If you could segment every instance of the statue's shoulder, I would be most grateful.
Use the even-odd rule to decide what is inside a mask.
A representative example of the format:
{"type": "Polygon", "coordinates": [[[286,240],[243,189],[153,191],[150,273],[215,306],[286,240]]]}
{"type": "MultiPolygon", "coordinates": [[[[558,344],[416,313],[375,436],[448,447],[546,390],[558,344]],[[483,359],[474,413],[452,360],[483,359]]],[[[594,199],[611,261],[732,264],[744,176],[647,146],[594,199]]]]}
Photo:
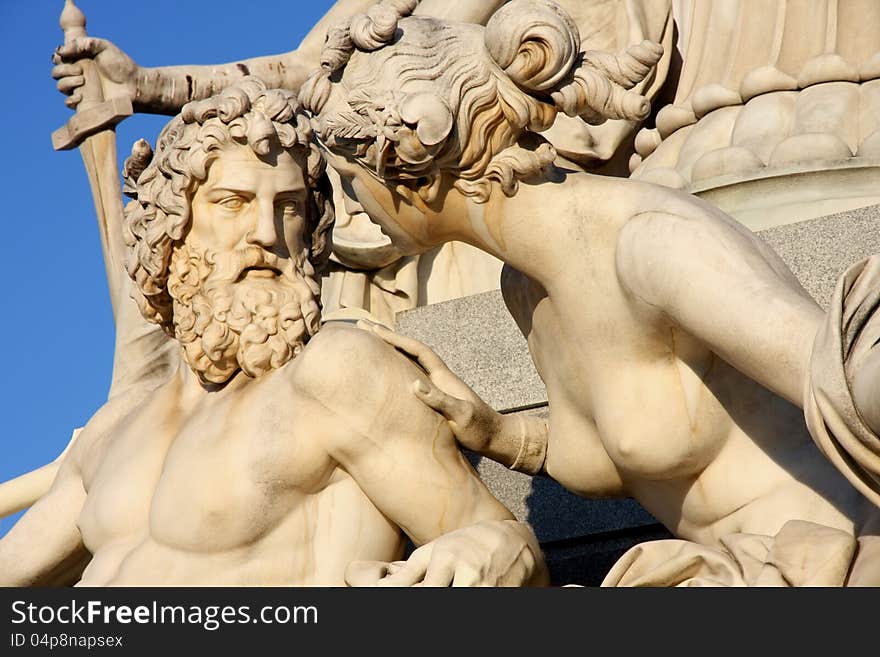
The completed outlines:
{"type": "Polygon", "coordinates": [[[328,324],[324,326],[295,359],[284,368],[286,381],[276,392],[283,388],[291,398],[297,400],[296,407],[300,416],[307,415],[311,417],[315,431],[320,432],[324,445],[334,449],[349,446],[351,441],[380,430],[393,414],[389,409],[397,409],[406,398],[413,380],[418,376],[415,366],[405,357],[372,333],[352,326],[332,326],[328,324]]]}
{"type": "Polygon", "coordinates": [[[322,400],[335,399],[342,395],[347,396],[351,390],[378,385],[377,380],[387,368],[388,361],[397,357],[395,350],[371,333],[343,322],[332,322],[327,324],[311,339],[303,350],[286,369],[289,381],[299,391],[322,400]]]}
{"type": "Polygon", "coordinates": [[[68,455],[81,469],[86,470],[100,462],[103,446],[118,438],[121,433],[130,430],[132,416],[143,409],[156,393],[145,388],[135,388],[127,391],[110,399],[101,406],[78,432],[71,445],[68,455]]]}
{"type": "Polygon", "coordinates": [[[324,363],[332,363],[343,364],[353,367],[382,354],[387,352],[390,348],[386,343],[370,332],[359,328],[347,322],[330,322],[322,326],[321,330],[309,341],[299,357],[308,362],[310,367],[324,363]]]}

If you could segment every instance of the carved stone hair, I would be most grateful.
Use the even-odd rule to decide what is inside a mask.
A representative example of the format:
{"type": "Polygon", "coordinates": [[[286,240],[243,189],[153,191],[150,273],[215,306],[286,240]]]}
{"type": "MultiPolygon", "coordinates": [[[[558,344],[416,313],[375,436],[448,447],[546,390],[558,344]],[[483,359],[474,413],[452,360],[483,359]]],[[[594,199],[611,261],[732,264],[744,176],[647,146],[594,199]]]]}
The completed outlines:
{"type": "Polygon", "coordinates": [[[184,239],[190,225],[191,197],[199,183],[207,178],[209,167],[226,143],[248,144],[258,156],[267,154],[276,143],[303,156],[310,201],[307,211],[306,238],[310,248],[309,260],[318,272],[324,266],[331,252],[331,230],[334,218],[330,184],[325,172],[325,162],[313,141],[308,119],[301,111],[294,94],[286,90],[270,89],[258,78],[246,77],[234,86],[209,99],[191,102],[184,106],[181,113],[169,122],[159,135],[155,156],[146,141],[138,140],[123,168],[124,192],[133,199],[126,207],[123,228],[125,242],[128,247],[127,271],[136,284],[133,295],[145,317],[173,335],[171,299],[166,288],[172,250],[184,239]]]}
{"type": "Polygon", "coordinates": [[[559,110],[596,125],[610,119],[642,120],[651,109],[646,98],[629,90],[648,75],[662,54],[662,46],[645,40],[619,56],[595,51],[581,52],[578,27],[559,6],[547,0],[514,0],[502,6],[484,27],[449,23],[426,17],[408,16],[417,4],[416,0],[386,0],[330,30],[321,57],[321,69],[312,74],[299,93],[304,107],[311,112],[317,136],[325,146],[362,164],[384,181],[407,185],[428,202],[436,196],[442,172],[452,172],[458,190],[481,201],[487,200],[494,179],[508,196],[515,194],[519,180],[539,172],[553,161],[555,153],[549,143],[533,134],[550,128],[559,110]],[[538,147],[524,148],[526,141],[539,142],[538,147]]]}

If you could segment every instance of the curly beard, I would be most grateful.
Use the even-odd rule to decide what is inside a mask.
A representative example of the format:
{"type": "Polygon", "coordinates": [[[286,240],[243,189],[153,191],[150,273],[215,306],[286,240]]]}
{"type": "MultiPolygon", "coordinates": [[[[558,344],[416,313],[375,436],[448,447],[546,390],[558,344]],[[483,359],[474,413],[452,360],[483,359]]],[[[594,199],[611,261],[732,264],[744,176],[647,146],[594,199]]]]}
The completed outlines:
{"type": "Polygon", "coordinates": [[[229,252],[205,251],[182,243],[172,254],[167,288],[173,301],[173,316],[175,336],[181,345],[185,360],[203,382],[224,383],[240,369],[249,377],[257,377],[281,366],[297,355],[320,326],[319,286],[315,280],[314,268],[305,256],[295,259],[281,258],[257,246],[229,252]],[[277,270],[271,278],[248,278],[245,270],[252,267],[267,267],[277,270]]]}

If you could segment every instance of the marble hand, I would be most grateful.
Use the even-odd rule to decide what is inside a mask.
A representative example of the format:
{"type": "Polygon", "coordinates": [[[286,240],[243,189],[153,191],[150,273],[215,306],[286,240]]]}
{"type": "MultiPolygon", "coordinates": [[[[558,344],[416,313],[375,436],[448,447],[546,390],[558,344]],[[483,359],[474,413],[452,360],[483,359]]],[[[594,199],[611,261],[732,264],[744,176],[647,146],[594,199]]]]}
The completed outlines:
{"type": "Polygon", "coordinates": [[[91,37],[78,37],[58,47],[53,55],[52,60],[55,65],[52,71],[52,77],[57,80],[57,89],[68,97],[64,103],[74,110],[82,100],[81,88],[84,83],[83,70],[78,62],[83,59],[92,59],[99,72],[104,88],[105,97],[127,97],[133,100],[136,94],[139,66],[124,52],[108,40],[91,37]]]}
{"type": "Polygon", "coordinates": [[[420,379],[413,383],[413,392],[420,401],[447,419],[458,442],[467,449],[482,453],[496,436],[501,432],[504,421],[502,415],[487,405],[470,387],[448,368],[442,360],[430,347],[415,339],[395,333],[378,324],[362,320],[358,324],[361,328],[371,331],[383,340],[416,361],[429,377],[427,381],[420,379]]]}
{"type": "Polygon", "coordinates": [[[546,586],[549,581],[547,570],[537,540],[528,525],[512,520],[483,521],[448,533],[415,550],[407,561],[386,562],[364,561],[352,562],[347,568],[345,578],[349,586],[407,587],[411,586],[454,587],[489,586],[546,586]]]}

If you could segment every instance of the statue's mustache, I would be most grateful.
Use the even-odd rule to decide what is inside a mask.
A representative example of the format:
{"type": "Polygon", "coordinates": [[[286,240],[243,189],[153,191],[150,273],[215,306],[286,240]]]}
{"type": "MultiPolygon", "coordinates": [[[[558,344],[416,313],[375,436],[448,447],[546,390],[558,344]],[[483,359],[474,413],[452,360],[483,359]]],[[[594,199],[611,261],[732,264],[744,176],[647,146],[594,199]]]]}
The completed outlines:
{"type": "Polygon", "coordinates": [[[252,246],[232,251],[220,252],[210,252],[205,254],[206,260],[214,269],[211,279],[227,282],[236,282],[242,279],[248,270],[259,269],[273,270],[277,276],[289,277],[293,275],[293,264],[291,259],[282,257],[258,246],[252,246]]]}

